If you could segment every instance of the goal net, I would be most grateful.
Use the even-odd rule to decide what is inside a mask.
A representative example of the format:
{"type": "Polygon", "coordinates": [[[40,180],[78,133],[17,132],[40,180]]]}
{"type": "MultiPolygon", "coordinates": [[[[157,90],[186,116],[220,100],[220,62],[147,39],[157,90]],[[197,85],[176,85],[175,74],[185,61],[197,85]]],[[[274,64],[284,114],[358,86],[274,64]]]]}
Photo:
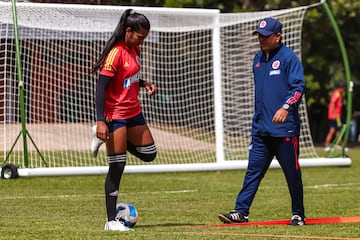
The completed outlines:
{"type": "MultiPolygon", "coordinates": [[[[303,7],[284,10],[248,13],[222,14],[217,10],[131,7],[149,17],[152,26],[150,33],[142,47],[142,78],[155,83],[158,88],[157,96],[151,97],[141,90],[140,98],[145,115],[157,145],[158,155],[154,163],[144,163],[129,154],[126,171],[169,171],[246,168],[253,107],[253,83],[251,67],[254,54],[259,49],[257,39],[252,33],[260,19],[266,17],[277,17],[283,24],[283,41],[301,57],[301,34],[303,17],[307,7],[303,7]]],[[[92,137],[91,127],[95,122],[95,90],[97,74],[90,74],[91,68],[115,28],[122,13],[128,7],[29,3],[16,3],[22,72],[22,86],[24,90],[24,101],[19,101],[19,81],[16,66],[16,51],[12,10],[12,4],[1,2],[0,7],[0,148],[4,163],[12,163],[22,168],[53,169],[58,173],[60,168],[71,170],[72,175],[87,169],[92,173],[106,172],[107,160],[104,145],[100,149],[98,157],[93,158],[90,151],[92,137]],[[20,136],[24,127],[21,122],[20,109],[22,103],[26,113],[26,142],[20,136]],[[27,157],[24,153],[24,143],[27,147],[27,157]],[[27,158],[26,166],[23,158],[27,158]]],[[[301,160],[320,160],[314,149],[307,117],[305,98],[300,110],[302,121],[300,142],[301,160]]]]}

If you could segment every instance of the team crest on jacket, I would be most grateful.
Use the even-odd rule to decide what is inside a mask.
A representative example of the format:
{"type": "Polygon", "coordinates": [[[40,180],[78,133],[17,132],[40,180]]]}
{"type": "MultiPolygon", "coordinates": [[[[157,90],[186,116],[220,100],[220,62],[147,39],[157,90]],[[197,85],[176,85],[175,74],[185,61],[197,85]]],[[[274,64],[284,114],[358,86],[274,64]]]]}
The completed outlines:
{"type": "Polygon", "coordinates": [[[281,72],[279,68],[280,66],[280,61],[278,60],[274,61],[272,64],[272,69],[274,69],[269,72],[269,76],[276,75],[280,75],[281,72]]]}
{"type": "Polygon", "coordinates": [[[277,69],[280,67],[280,61],[278,60],[274,61],[272,64],[272,68],[276,70],[277,69]]]}

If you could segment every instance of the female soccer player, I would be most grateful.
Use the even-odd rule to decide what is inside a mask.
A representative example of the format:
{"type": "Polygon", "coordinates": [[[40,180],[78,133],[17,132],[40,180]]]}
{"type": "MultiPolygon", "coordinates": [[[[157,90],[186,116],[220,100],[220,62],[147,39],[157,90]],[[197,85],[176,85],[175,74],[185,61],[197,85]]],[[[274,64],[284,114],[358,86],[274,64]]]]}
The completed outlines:
{"type": "Polygon", "coordinates": [[[101,140],[95,148],[96,152],[100,146],[101,141],[105,142],[109,167],[105,182],[105,195],[107,215],[107,221],[105,225],[105,230],[112,230],[123,231],[132,230],[125,226],[121,220],[115,219],[116,215],[116,206],[120,182],[126,162],[126,150],[147,163],[155,159],[157,151],[153,138],[144,118],[138,97],[139,87],[144,87],[150,95],[155,95],[157,90],[156,86],[140,79],[140,46],[144,41],[148,34],[150,29],[150,23],[146,16],[129,9],[123,13],[117,26],[114,32],[106,44],[104,49],[93,68],[93,72],[100,70],[96,88],[96,115],[97,119],[96,128],[96,137],[101,140]]]}

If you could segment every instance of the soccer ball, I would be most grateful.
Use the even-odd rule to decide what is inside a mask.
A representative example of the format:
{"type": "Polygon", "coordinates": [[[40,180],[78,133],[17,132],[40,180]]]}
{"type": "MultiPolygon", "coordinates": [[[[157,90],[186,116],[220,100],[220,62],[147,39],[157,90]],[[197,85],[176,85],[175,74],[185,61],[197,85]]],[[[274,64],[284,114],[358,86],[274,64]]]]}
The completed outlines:
{"type": "Polygon", "coordinates": [[[122,203],[117,204],[116,209],[116,219],[121,220],[119,221],[124,221],[124,225],[130,228],[134,227],[137,222],[138,218],[138,214],[136,209],[134,205],[130,203],[126,202],[122,202],[122,203]]]}

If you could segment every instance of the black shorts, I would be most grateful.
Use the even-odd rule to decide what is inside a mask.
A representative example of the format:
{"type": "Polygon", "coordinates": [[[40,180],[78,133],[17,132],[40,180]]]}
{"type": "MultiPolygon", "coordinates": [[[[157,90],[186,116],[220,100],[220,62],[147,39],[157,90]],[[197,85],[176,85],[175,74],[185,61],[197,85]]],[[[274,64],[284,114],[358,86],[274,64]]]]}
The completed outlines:
{"type": "Polygon", "coordinates": [[[128,119],[113,119],[109,122],[106,122],[108,129],[110,133],[115,131],[117,129],[125,126],[127,127],[131,127],[141,125],[145,125],[146,123],[145,119],[142,113],[141,113],[136,116],[132,118],[128,119]]]}
{"type": "Polygon", "coordinates": [[[340,131],[342,126],[342,125],[341,123],[339,127],[337,124],[337,121],[335,120],[330,120],[329,118],[329,127],[331,128],[335,128],[336,131],[340,131]]]}

